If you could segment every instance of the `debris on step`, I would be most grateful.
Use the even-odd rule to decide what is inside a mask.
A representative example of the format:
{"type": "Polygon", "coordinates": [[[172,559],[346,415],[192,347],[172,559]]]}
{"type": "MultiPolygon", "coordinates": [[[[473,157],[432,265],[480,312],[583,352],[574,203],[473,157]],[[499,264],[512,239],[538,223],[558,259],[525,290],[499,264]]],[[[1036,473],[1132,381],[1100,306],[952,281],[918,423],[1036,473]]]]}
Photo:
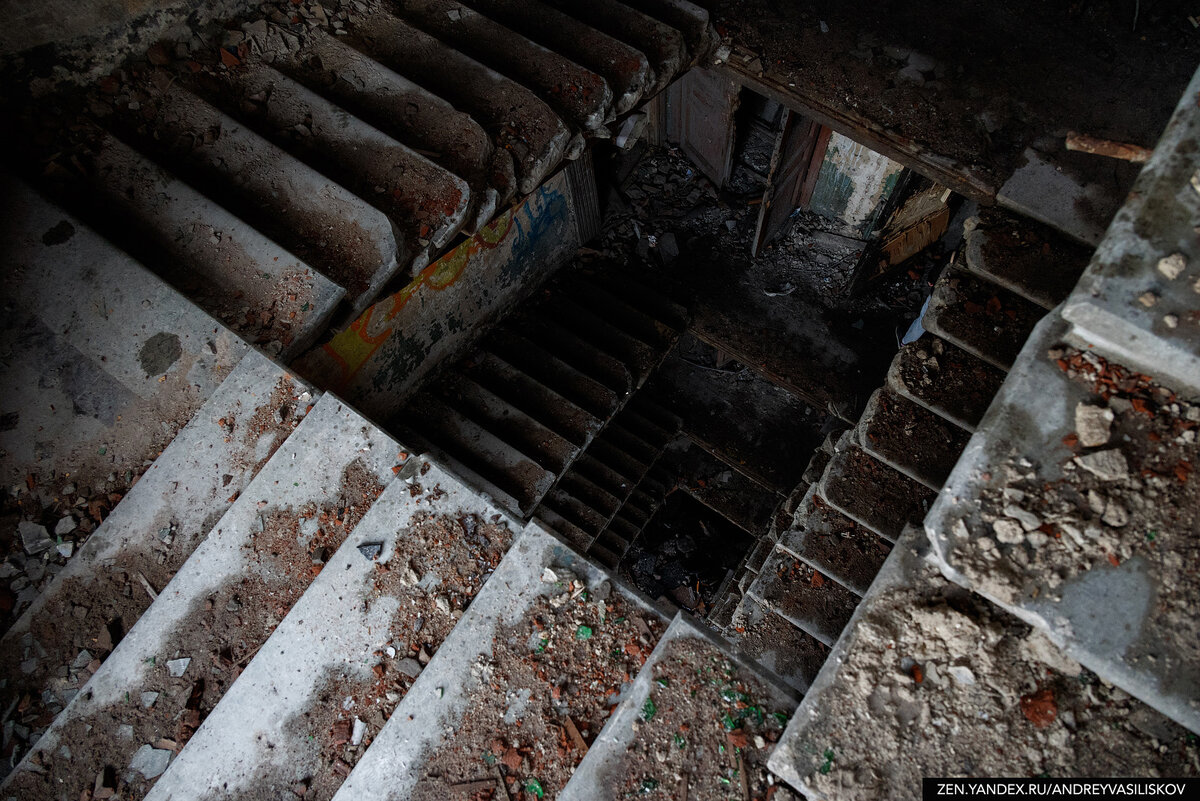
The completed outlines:
{"type": "Polygon", "coordinates": [[[592,743],[659,639],[666,620],[647,603],[609,580],[607,575],[531,524],[523,533],[404,698],[337,794],[338,799],[443,799],[453,786],[495,777],[513,799],[522,794],[557,796],[584,754],[568,731],[573,725],[586,743],[592,743]],[[606,586],[610,591],[606,600],[598,599],[606,586]]]}
{"type": "Polygon", "coordinates": [[[593,744],[564,791],[558,797],[564,801],[624,798],[638,796],[716,801],[733,798],[799,799],[786,786],[776,785],[765,764],[797,701],[794,692],[741,661],[717,638],[681,613],[677,615],[597,742],[593,744]]]}
{"type": "Polygon", "coordinates": [[[336,553],[218,703],[146,800],[152,801],[194,793],[244,791],[287,793],[291,787],[305,787],[305,798],[330,799],[379,734],[416,679],[438,655],[448,634],[496,569],[512,541],[515,522],[437,464],[419,456],[408,461],[397,479],[381,494],[342,548],[336,553]],[[368,542],[380,549],[373,561],[364,560],[357,551],[368,542]],[[414,495],[402,478],[419,475],[423,490],[414,495]],[[269,748],[262,745],[263,731],[271,731],[269,748]]]}
{"type": "Polygon", "coordinates": [[[1194,736],[1156,711],[1082,667],[1050,643],[1043,633],[946,580],[930,560],[924,534],[913,526],[902,537],[770,757],[769,766],[774,773],[812,799],[921,798],[921,777],[956,775],[969,759],[971,772],[986,776],[1018,775],[1075,778],[1102,776],[1192,776],[1199,755],[1194,736]],[[939,736],[913,736],[914,732],[956,731],[952,745],[939,736]]]}

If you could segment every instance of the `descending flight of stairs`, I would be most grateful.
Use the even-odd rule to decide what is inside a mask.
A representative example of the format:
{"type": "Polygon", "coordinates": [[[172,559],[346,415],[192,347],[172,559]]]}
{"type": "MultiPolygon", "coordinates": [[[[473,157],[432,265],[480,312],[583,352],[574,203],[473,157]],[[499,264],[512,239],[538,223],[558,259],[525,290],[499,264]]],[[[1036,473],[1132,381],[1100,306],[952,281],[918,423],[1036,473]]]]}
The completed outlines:
{"type": "Polygon", "coordinates": [[[665,85],[712,45],[706,14],[684,0],[591,3],[404,0],[396,12],[325,30],[321,24],[261,64],[251,47],[226,51],[249,67],[228,77],[206,72],[92,119],[69,168],[5,188],[17,266],[2,344],[13,377],[28,384],[12,440],[79,445],[11,456],[57,477],[89,482],[112,463],[146,468],[73,558],[3,636],[4,798],[509,798],[686,797],[690,786],[744,798],[793,798],[819,748],[802,740],[820,696],[805,691],[834,685],[855,617],[916,568],[900,559],[983,417],[1038,321],[1070,294],[1089,253],[1028,221],[990,212],[967,234],[962,260],[938,279],[919,340],[905,347],[851,429],[830,415],[795,423],[813,459],[743,464],[736,481],[751,482],[758,502],[737,507],[707,485],[682,488],[735,523],[769,530],[729,582],[729,599],[710,616],[723,634],[632,589],[613,570],[677,482],[675,470],[705,457],[739,462],[715,429],[688,428],[654,379],[664,369],[686,379],[687,366],[666,360],[690,322],[683,308],[643,286],[619,293],[585,276],[568,276],[491,332],[473,355],[447,368],[389,420],[372,421],[279,364],[515,196],[528,192],[616,116],[665,85]],[[463,125],[423,134],[379,110],[399,102],[463,125]],[[133,425],[151,438],[121,440],[133,425]]]}

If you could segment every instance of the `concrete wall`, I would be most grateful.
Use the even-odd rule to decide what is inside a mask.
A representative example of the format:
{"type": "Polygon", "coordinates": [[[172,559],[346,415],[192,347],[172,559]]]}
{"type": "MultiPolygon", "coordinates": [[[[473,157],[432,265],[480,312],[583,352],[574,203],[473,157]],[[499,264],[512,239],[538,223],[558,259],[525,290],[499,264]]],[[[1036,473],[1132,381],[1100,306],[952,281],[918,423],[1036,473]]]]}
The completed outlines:
{"type": "Polygon", "coordinates": [[[293,366],[320,388],[334,391],[372,418],[386,420],[436,367],[466,354],[490,325],[526,297],[573,256],[580,244],[594,232],[597,215],[594,176],[586,155],[546,181],[534,193],[427,268],[402,290],[380,300],[330,341],[304,355],[293,366]]]}
{"type": "Polygon", "coordinates": [[[831,136],[814,190],[811,206],[812,211],[844,225],[843,234],[865,239],[877,224],[880,212],[898,183],[903,166],[835,131],[831,136]]]}

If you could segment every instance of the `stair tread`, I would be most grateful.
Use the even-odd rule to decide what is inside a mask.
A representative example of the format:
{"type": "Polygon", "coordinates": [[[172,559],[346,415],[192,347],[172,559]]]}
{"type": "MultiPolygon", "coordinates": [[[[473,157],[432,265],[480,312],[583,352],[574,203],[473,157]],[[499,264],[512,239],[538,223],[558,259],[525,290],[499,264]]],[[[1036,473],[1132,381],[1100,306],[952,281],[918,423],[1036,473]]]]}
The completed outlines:
{"type": "Polygon", "coordinates": [[[599,0],[584,4],[561,0],[547,0],[550,4],[581,21],[643,52],[649,59],[654,78],[645,95],[652,96],[664,90],[685,64],[687,59],[686,44],[682,35],[671,27],[615,0],[599,0]]]}
{"type": "Polygon", "coordinates": [[[778,549],[768,557],[760,573],[746,593],[826,645],[832,645],[852,615],[859,598],[845,587],[786,552],[778,549]]]}
{"type": "Polygon", "coordinates": [[[743,596],[732,614],[730,635],[734,640],[739,651],[781,677],[798,692],[806,692],[818,674],[829,650],[827,646],[775,612],[757,603],[752,597],[743,596]]]}
{"type": "MultiPolygon", "coordinates": [[[[750,737],[776,738],[796,705],[796,693],[783,682],[741,659],[726,641],[679,612],[613,714],[601,738],[592,745],[565,790],[557,797],[563,801],[621,799],[646,792],[645,757],[656,750],[666,758],[657,768],[664,777],[685,776],[691,788],[721,787],[720,779],[727,779],[725,763],[709,750],[709,738],[725,741],[725,729],[736,728],[750,737]],[[740,710],[730,698],[746,699],[753,711],[740,710]],[[683,733],[684,747],[674,747],[671,740],[683,733]],[[708,676],[711,670],[712,681],[696,680],[697,675],[708,676]],[[728,722],[721,728],[722,712],[728,722]]],[[[765,765],[769,749],[746,747],[737,759],[739,779],[751,794],[746,798],[763,798],[772,783],[765,765]]],[[[663,788],[679,789],[668,777],[663,788]]],[[[776,798],[789,797],[776,790],[776,798]]]]}
{"type": "Polygon", "coordinates": [[[577,63],[603,76],[613,91],[613,114],[622,115],[632,109],[642,97],[649,78],[649,65],[645,55],[636,49],[537,0],[470,0],[467,5],[538,43],[563,54],[577,63]]]}
{"type": "Polygon", "coordinates": [[[959,268],[949,268],[937,281],[922,323],[927,330],[1001,369],[1009,370],[1037,321],[1046,313],[1043,308],[1006,289],[959,268]]]}
{"type": "MultiPolygon", "coordinates": [[[[147,800],[199,797],[231,787],[292,783],[298,775],[314,778],[326,794],[336,789],[338,773],[326,770],[321,750],[310,747],[312,735],[325,736],[336,719],[351,724],[360,716],[368,721],[366,736],[373,738],[411,683],[408,662],[421,650],[435,655],[456,623],[454,612],[467,606],[494,571],[513,540],[515,523],[444,469],[414,457],[401,474],[417,476],[425,491],[414,494],[402,480],[393,482],[269,638],[156,785],[147,800]],[[272,735],[271,748],[259,748],[260,720],[287,721],[272,735]],[[356,548],[365,542],[381,546],[377,559],[366,559],[356,548]],[[345,711],[340,701],[348,695],[360,700],[358,707],[345,711]],[[378,690],[381,677],[388,681],[389,696],[378,690]],[[237,748],[243,758],[229,760],[230,747],[237,748]],[[401,650],[389,650],[404,634],[401,650]],[[450,601],[449,607],[440,607],[438,596],[450,601]],[[422,581],[413,582],[412,572],[419,571],[422,581]],[[309,722],[314,711],[322,721],[309,722]]],[[[351,762],[361,749],[340,755],[351,762]]]]}
{"type": "Polygon", "coordinates": [[[599,420],[607,420],[618,407],[621,397],[616,391],[579,369],[568,355],[564,358],[548,350],[542,346],[543,339],[536,341],[510,329],[504,328],[492,332],[485,344],[485,349],[569,400],[599,420]]]}
{"type": "MultiPolygon", "coordinates": [[[[336,798],[369,800],[438,792],[448,784],[474,780],[496,733],[497,716],[503,717],[513,686],[496,682],[471,668],[482,658],[528,675],[521,685],[534,699],[522,708],[523,730],[531,731],[560,721],[549,702],[553,682],[567,688],[560,698],[584,737],[596,737],[607,714],[608,686],[621,683],[625,673],[636,673],[645,657],[632,647],[611,656],[608,642],[619,635],[622,643],[637,644],[639,622],[651,632],[639,652],[649,653],[666,626],[661,614],[599,569],[533,525],[527,527],[384,726],[342,786],[336,798]],[[608,621],[601,626],[593,617],[595,589],[608,580],[608,621]],[[581,613],[590,622],[586,646],[576,647],[583,636],[576,624],[567,622],[581,613]],[[572,598],[566,576],[573,575],[591,591],[572,598]],[[552,582],[543,579],[545,567],[562,577],[552,582]],[[534,667],[544,663],[553,669],[535,673],[534,667]],[[540,653],[530,642],[541,636],[540,653]]],[[[574,749],[549,749],[537,758],[536,773],[546,794],[557,795],[582,755],[574,749]]]]}
{"type": "Polygon", "coordinates": [[[24,482],[30,474],[42,477],[40,491],[50,492],[52,482],[102,487],[109,472],[137,470],[162,449],[249,351],[250,346],[140,264],[72,216],[15,180],[4,180],[3,204],[13,233],[8,248],[7,312],[0,333],[6,360],[7,409],[21,412],[3,436],[2,470],[10,485],[24,482]]]}
{"type": "Polygon", "coordinates": [[[796,514],[794,524],[780,536],[778,547],[833,578],[859,596],[864,595],[891,549],[891,544],[874,532],[861,526],[840,513],[821,498],[813,487],[809,490],[796,514]]]}
{"type": "Polygon", "coordinates": [[[901,348],[889,369],[888,384],[891,388],[970,431],[974,431],[1004,380],[1004,371],[953,345],[929,334],[901,348]]]}
{"type": "Polygon", "coordinates": [[[509,510],[523,515],[532,511],[554,483],[555,475],[513,445],[428,393],[422,392],[413,397],[397,417],[393,424],[403,426],[429,444],[434,450],[456,460],[518,503],[519,509],[509,510]]]}
{"type": "MultiPolygon", "coordinates": [[[[147,709],[142,705],[142,692],[186,692],[194,680],[205,679],[199,712],[202,719],[232,682],[232,666],[255,652],[311,582],[314,551],[326,546],[332,552],[348,536],[391,479],[399,445],[332,396],[324,396],[259,472],[95,674],[83,691],[38,741],[35,752],[46,772],[16,771],[10,789],[47,783],[57,786],[60,774],[94,776],[108,765],[127,765],[145,739],[112,737],[117,724],[138,714],[149,732],[168,737],[177,731],[175,718],[181,706],[164,698],[147,709]],[[95,724],[92,749],[79,748],[77,728],[90,719],[95,724]],[[182,682],[168,675],[169,661],[179,658],[191,660],[169,669],[183,668],[182,682]],[[58,746],[69,741],[73,758],[60,758],[58,746]],[[229,615],[230,604],[247,609],[240,615],[229,615]],[[82,768],[84,758],[98,761],[82,768]],[[230,662],[220,661],[224,651],[230,662]],[[215,643],[214,632],[223,632],[215,643]]],[[[131,790],[140,797],[147,785],[138,778],[131,790]]]]}
{"type": "Polygon", "coordinates": [[[137,134],[146,117],[113,119],[119,133],[132,138],[138,147],[170,161],[175,172],[202,192],[221,199],[221,203],[345,289],[352,309],[364,309],[390,278],[412,257],[411,243],[399,241],[390,221],[382,212],[178,84],[158,97],[148,134],[137,134]]]}
{"type": "Polygon", "coordinates": [[[23,710],[21,718],[51,716],[69,701],[75,690],[56,689],[52,671],[74,663],[83,648],[95,659],[104,660],[109,649],[99,647],[94,637],[118,616],[124,629],[130,628],[152,600],[142,591],[121,600],[119,590],[124,581],[103,566],[120,564],[126,572],[146,575],[155,586],[165,585],[270,456],[283,443],[304,415],[311,397],[308,387],[260,354],[251,350],[212,394],[48,586],[4,635],[0,671],[6,680],[0,699],[4,706],[27,692],[33,702],[23,710]],[[26,659],[25,635],[37,659],[18,668],[16,661],[26,659]]]}
{"type": "Polygon", "coordinates": [[[936,494],[931,490],[876,460],[856,445],[848,444],[848,436],[843,438],[843,449],[835,455],[827,468],[818,491],[827,502],[843,514],[893,542],[907,523],[919,523],[936,494]]]}
{"type": "Polygon", "coordinates": [[[561,161],[571,136],[563,121],[541,100],[528,89],[490,69],[401,19],[381,11],[367,16],[348,38],[351,44],[395,71],[436,93],[468,113],[493,134],[497,149],[509,149],[513,156],[518,191],[522,195],[532,193],[561,161]]]}
{"type": "Polygon", "coordinates": [[[246,340],[270,348],[284,361],[306,349],[323,329],[346,292],[252,227],[112,135],[98,130],[92,140],[88,191],[73,193],[126,250],[134,254],[167,281],[246,340]]]}
{"type": "Polygon", "coordinates": [[[412,82],[335,37],[318,28],[311,31],[299,52],[276,58],[275,65],[333,101],[409,146],[420,151],[453,174],[465,180],[470,187],[473,210],[465,226],[469,234],[488,222],[516,193],[512,156],[505,150],[495,148],[488,134],[470,115],[456,109],[444,99],[412,82]],[[395,114],[396,107],[405,109],[405,114],[395,114]]]}
{"type": "Polygon", "coordinates": [[[431,388],[440,398],[526,455],[551,472],[562,473],[579,452],[579,448],[557,434],[537,419],[529,415],[456,370],[447,370],[431,388]]]}
{"type": "Polygon", "coordinates": [[[1047,227],[1029,220],[994,212],[965,236],[965,262],[968,268],[1048,310],[1052,309],[1068,297],[1089,262],[1093,249],[1065,238],[1047,227]]]}
{"type": "Polygon", "coordinates": [[[401,0],[396,4],[402,16],[461,52],[533,90],[566,121],[583,130],[594,130],[612,118],[613,91],[600,75],[537,43],[481,12],[449,0],[401,0]]]}
{"type": "Polygon", "coordinates": [[[781,495],[736,471],[690,441],[684,441],[666,450],[663,461],[682,478],[680,487],[694,498],[752,535],[759,536],[767,530],[775,509],[783,499],[781,495]]]}
{"type": "Polygon", "coordinates": [[[561,516],[568,520],[585,532],[594,540],[603,531],[609,519],[601,512],[593,508],[584,501],[572,494],[556,487],[548,493],[542,501],[542,505],[551,508],[561,516]]]}
{"type": "Polygon", "coordinates": [[[538,307],[536,314],[551,320],[601,351],[621,361],[629,372],[635,389],[640,387],[650,375],[669,349],[669,344],[649,343],[614,322],[598,314],[569,298],[556,294],[538,307]]]}
{"type": "Polygon", "coordinates": [[[505,326],[512,329],[567,362],[577,370],[599,382],[622,398],[628,395],[634,387],[633,377],[629,365],[620,358],[579,333],[570,329],[559,322],[544,316],[535,309],[517,315],[505,322],[505,326]]]}
{"type": "Polygon", "coordinates": [[[950,473],[966,445],[971,434],[945,418],[884,387],[872,395],[856,430],[857,440],[866,451],[890,466],[933,489],[939,489],[950,473]]]}
{"type": "Polygon", "coordinates": [[[523,372],[489,351],[480,351],[457,365],[457,369],[477,383],[537,420],[576,446],[584,447],[602,426],[599,419],[527,373],[523,372]]]}
{"type": "Polygon", "coordinates": [[[463,226],[470,206],[470,188],[463,180],[270,65],[252,62],[197,84],[200,91],[280,147],[292,153],[384,212],[404,237],[417,270],[429,262],[429,245],[436,249],[445,246],[463,226]]]}

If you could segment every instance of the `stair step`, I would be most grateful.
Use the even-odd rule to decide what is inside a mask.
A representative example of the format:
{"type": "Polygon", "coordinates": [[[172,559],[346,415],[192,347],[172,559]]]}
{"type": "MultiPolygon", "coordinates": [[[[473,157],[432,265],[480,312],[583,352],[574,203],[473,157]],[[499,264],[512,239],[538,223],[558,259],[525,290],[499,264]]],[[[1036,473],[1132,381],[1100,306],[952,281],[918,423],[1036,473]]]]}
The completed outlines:
{"type": "Polygon", "coordinates": [[[124,638],[14,773],[7,789],[30,798],[67,786],[71,798],[88,788],[109,765],[130,781],[122,795],[142,798],[150,783],[126,767],[139,749],[164,737],[179,742],[207,715],[235,679],[238,667],[251,659],[319,571],[314,561],[325,548],[332,554],[352,532],[393,477],[392,469],[400,446],[332,396],[324,396],[246,488],[124,638]],[[126,720],[138,720],[133,738],[113,736],[119,725],[126,720]],[[146,708],[142,693],[158,692],[154,704],[146,708]],[[188,708],[198,713],[195,723],[186,723],[188,708]],[[26,770],[36,757],[41,772],[26,770]],[[70,759],[59,753],[64,744],[71,750],[70,759]]]}
{"type": "Polygon", "coordinates": [[[586,453],[623,476],[634,486],[639,483],[648,470],[650,465],[639,460],[613,442],[614,435],[605,438],[603,430],[600,435],[595,439],[588,448],[586,453]]]}
{"type": "Polygon", "coordinates": [[[1004,380],[1005,372],[950,343],[926,334],[920,339],[901,348],[888,371],[888,387],[969,431],[974,431],[1004,380]]]}
{"type": "Polygon", "coordinates": [[[382,11],[368,16],[347,37],[351,44],[390,68],[439,95],[470,115],[492,133],[497,149],[507,149],[513,156],[518,192],[523,195],[532,193],[561,161],[571,138],[570,132],[559,117],[527,88],[501,75],[408,23],[382,11]]]}
{"type": "Polygon", "coordinates": [[[773,610],[824,644],[832,645],[852,615],[858,602],[858,596],[834,580],[797,559],[789,553],[777,549],[768,558],[759,575],[747,591],[756,601],[773,610]]]}
{"type": "Polygon", "coordinates": [[[710,24],[709,11],[688,0],[627,0],[626,4],[671,26],[682,34],[687,46],[690,64],[697,64],[707,54],[714,44],[716,36],[710,24]]]}
{"type": "Polygon", "coordinates": [[[300,158],[385,213],[402,236],[412,257],[414,274],[429,262],[432,253],[447,245],[463,226],[470,207],[470,190],[465,181],[269,65],[249,63],[198,85],[211,101],[256,129],[259,134],[300,158]]]}
{"type": "Polygon", "coordinates": [[[560,295],[555,295],[537,309],[538,314],[549,319],[622,362],[630,373],[635,390],[642,385],[665,355],[668,348],[646,342],[635,335],[568,298],[560,295]]]}
{"type": "Polygon", "coordinates": [[[767,538],[762,538],[757,541],[747,556],[745,567],[749,571],[757,574],[761,571],[774,546],[774,542],[767,538]]]}
{"type": "Polygon", "coordinates": [[[687,307],[679,303],[643,281],[631,270],[620,264],[608,264],[594,274],[580,272],[575,278],[576,284],[605,293],[674,331],[681,332],[688,328],[691,317],[687,307]]]}
{"type": "Polygon", "coordinates": [[[146,801],[207,797],[239,786],[279,795],[298,785],[308,786],[307,795],[330,798],[342,777],[328,766],[336,758],[351,766],[364,750],[347,743],[329,746],[330,730],[341,722],[352,733],[356,719],[366,723],[364,740],[372,740],[412,683],[412,664],[437,653],[462,613],[495,570],[520,527],[437,465],[416,458],[409,460],[399,478],[417,477],[425,490],[414,495],[402,479],[389,486],[234,683],[148,796],[146,801]],[[382,547],[377,559],[366,559],[357,548],[367,543],[382,547]],[[264,724],[271,726],[271,748],[260,747],[264,724]],[[348,696],[357,702],[349,710],[341,703],[348,696]],[[230,760],[231,747],[242,756],[230,760]]]}
{"type": "Polygon", "coordinates": [[[649,78],[649,63],[641,52],[590,26],[586,25],[539,0],[470,0],[467,5],[494,20],[604,77],[614,95],[612,112],[618,116],[630,111],[642,98],[649,78]]]}
{"type": "Polygon", "coordinates": [[[801,478],[808,454],[820,443],[822,426],[829,415],[814,409],[784,389],[749,373],[734,374],[704,369],[673,355],[665,361],[652,382],[653,389],[683,418],[685,433],[715,456],[754,480],[781,493],[789,492],[801,478]]]}
{"type": "Polygon", "coordinates": [[[565,540],[581,553],[585,553],[595,540],[595,536],[576,525],[549,506],[544,503],[536,510],[535,518],[560,535],[565,540]]]}
{"type": "Polygon", "coordinates": [[[972,768],[983,775],[1034,775],[1043,769],[1044,753],[1036,743],[1039,734],[1029,723],[1046,696],[1052,695],[1055,710],[1093,709],[1096,716],[1080,716],[1061,749],[1062,776],[1091,776],[1110,764],[1114,753],[1133,775],[1184,775],[1192,771],[1187,753],[1192,734],[1069,659],[1042,636],[978,596],[947,581],[929,558],[924,533],[913,529],[898,544],[769,758],[769,769],[808,797],[824,797],[853,771],[855,792],[864,798],[918,799],[922,777],[946,775],[962,768],[964,753],[947,749],[941,740],[906,748],[903,760],[878,744],[895,730],[894,712],[880,717],[878,699],[900,692],[925,693],[934,688],[957,696],[943,707],[922,707],[930,713],[955,715],[962,741],[973,743],[972,768]],[[991,659],[975,659],[984,640],[991,659]],[[997,696],[1015,699],[1013,704],[996,705],[997,696]],[[1137,725],[1114,725],[1114,721],[1138,721],[1137,725]],[[1030,675],[1038,676],[1037,690],[1029,682],[1030,675]],[[955,632],[945,638],[932,632],[955,632]]]}
{"type": "Polygon", "coordinates": [[[618,415],[601,433],[598,439],[619,449],[645,467],[643,474],[648,471],[661,450],[623,425],[623,415],[618,415]]]}
{"type": "Polygon", "coordinates": [[[730,635],[740,653],[778,675],[798,692],[806,692],[818,674],[829,650],[826,645],[792,623],[748,596],[744,596],[737,604],[730,623],[730,635]]]}
{"type": "Polygon", "coordinates": [[[586,452],[583,452],[573,463],[572,468],[575,473],[585,478],[614,497],[623,499],[627,497],[634,487],[633,480],[623,475],[586,452]]]}
{"type": "Polygon", "coordinates": [[[524,517],[532,511],[552,486],[556,476],[518,448],[434,396],[423,392],[415,396],[398,415],[394,423],[416,436],[405,438],[428,442],[436,453],[443,454],[467,468],[491,486],[480,488],[490,492],[493,487],[500,491],[497,500],[504,496],[515,500],[518,508],[509,510],[524,517]]]}
{"type": "Polygon", "coordinates": [[[861,526],[834,509],[814,489],[810,488],[797,512],[794,523],[779,539],[778,547],[834,579],[859,596],[864,595],[891,549],[891,544],[874,532],[861,526]]]}
{"type": "Polygon", "coordinates": [[[0,351],[5,354],[5,431],[0,433],[0,469],[8,486],[24,485],[30,475],[36,476],[38,491],[50,495],[72,482],[83,495],[92,487],[104,487],[107,474],[139,471],[169,442],[249,351],[247,344],[122,251],[17,180],[2,179],[0,201],[11,232],[8,240],[3,323],[0,327],[0,351]]]}
{"type": "Polygon", "coordinates": [[[558,486],[586,503],[592,508],[609,518],[618,511],[624,500],[626,494],[619,496],[609,492],[578,472],[574,469],[566,472],[560,480],[558,486]]]}
{"type": "Polygon", "coordinates": [[[367,122],[421,153],[469,184],[472,210],[463,226],[467,233],[473,233],[488,222],[516,193],[512,159],[508,151],[495,148],[485,130],[466,113],[457,110],[446,101],[380,64],[343,41],[318,28],[310,30],[301,50],[285,59],[277,56],[275,66],[367,122]],[[394,109],[404,109],[405,113],[397,114],[394,109]]]}
{"type": "Polygon", "coordinates": [[[615,570],[619,564],[623,554],[610,548],[607,543],[598,543],[593,544],[587,551],[587,555],[595,561],[606,568],[611,570],[615,570]]]}
{"type": "Polygon", "coordinates": [[[601,535],[600,540],[611,547],[612,541],[608,537],[610,536],[624,543],[624,550],[627,551],[630,545],[635,541],[642,529],[621,512],[619,512],[610,523],[608,528],[601,535]]]}
{"type": "Polygon", "coordinates": [[[581,21],[635,48],[645,54],[650,64],[652,81],[644,96],[652,97],[666,88],[675,78],[687,61],[686,41],[681,33],[643,13],[615,0],[599,0],[585,4],[562,0],[547,0],[550,4],[581,21]]]}
{"type": "Polygon", "coordinates": [[[949,268],[937,281],[922,323],[927,330],[1001,369],[1008,370],[1038,321],[1046,313],[1043,308],[1018,295],[962,269],[949,268]]]}
{"type": "Polygon", "coordinates": [[[577,447],[585,447],[603,424],[599,419],[526,373],[519,370],[494,354],[486,351],[479,351],[456,368],[476,383],[484,387],[509,404],[537,420],[561,437],[577,447]]]}
{"type": "Polygon", "coordinates": [[[634,434],[650,445],[658,450],[665,448],[669,442],[678,436],[683,422],[677,418],[671,422],[671,428],[665,428],[655,421],[645,416],[631,403],[624,407],[616,419],[622,427],[634,434]]]}
{"type": "Polygon", "coordinates": [[[838,511],[869,529],[894,542],[907,523],[920,523],[936,493],[873,458],[856,445],[850,444],[848,434],[842,441],[842,449],[833,457],[818,488],[819,494],[838,511]]]}
{"type": "Polygon", "coordinates": [[[634,306],[625,299],[593,283],[580,280],[567,280],[561,286],[561,292],[579,306],[586,308],[590,313],[615,326],[654,348],[664,352],[672,347],[682,329],[677,329],[634,306]]]}
{"type": "Polygon", "coordinates": [[[544,348],[617,394],[619,398],[625,398],[634,388],[633,378],[628,364],[590,339],[553,320],[543,316],[536,309],[529,313],[522,314],[506,321],[504,325],[544,348]]]}
{"type": "Polygon", "coordinates": [[[889,466],[935,490],[939,489],[949,475],[966,445],[970,434],[955,424],[919,405],[882,387],[872,395],[856,430],[857,440],[866,451],[889,466]]]}
{"type": "Polygon", "coordinates": [[[1068,297],[1090,260],[1093,248],[1069,240],[1047,227],[1027,219],[1017,218],[999,212],[991,214],[978,226],[965,234],[965,262],[968,269],[1018,294],[1048,310],[1052,309],[1068,297]]]}
{"type": "MultiPolygon", "coordinates": [[[[781,680],[742,660],[725,641],[681,612],[676,616],[605,727],[558,798],[562,801],[622,799],[659,790],[676,799],[702,788],[719,788],[729,780],[727,764],[736,764],[737,775],[728,791],[740,786],[749,791],[734,797],[764,798],[774,782],[765,769],[769,748],[747,747],[722,760],[718,746],[728,749],[729,730],[737,729],[750,738],[777,739],[797,702],[797,694],[781,680]]],[[[781,787],[772,793],[775,799],[796,798],[781,787]]]]}
{"type": "Polygon", "coordinates": [[[123,248],[155,270],[164,279],[248,341],[264,347],[285,361],[305,351],[324,329],[345,294],[344,290],[241,220],[112,135],[97,130],[91,149],[89,190],[72,193],[123,248]]]}
{"type": "Polygon", "coordinates": [[[534,460],[547,470],[557,474],[565,470],[579,452],[578,447],[561,437],[545,425],[466,376],[452,369],[443,373],[439,380],[430,388],[440,399],[534,460]]]}
{"type": "Polygon", "coordinates": [[[616,529],[614,529],[610,522],[610,527],[605,529],[596,540],[594,546],[602,547],[615,554],[618,558],[623,557],[628,550],[630,543],[620,535],[616,529]]]}
{"type": "Polygon", "coordinates": [[[688,439],[668,448],[662,463],[680,477],[679,487],[698,501],[749,533],[755,536],[763,535],[769,527],[772,515],[782,500],[782,496],[734,470],[688,439]]]}
{"type": "Polygon", "coordinates": [[[613,92],[601,76],[475,10],[450,0],[399,0],[396,7],[404,18],[468,56],[531,89],[565,120],[578,129],[593,131],[612,118],[613,92]]]}
{"type": "Polygon", "coordinates": [[[142,136],[138,133],[146,123],[144,111],[131,118],[113,118],[119,132],[144,150],[169,163],[179,176],[208,196],[218,198],[230,211],[260,230],[345,289],[353,312],[361,311],[413,255],[411,242],[398,241],[388,216],[184,88],[176,85],[156,99],[155,115],[142,136]]]}
{"type": "MultiPolygon", "coordinates": [[[[361,758],[335,798],[361,800],[445,796],[447,787],[478,779],[487,754],[496,755],[499,720],[522,721],[521,735],[508,728],[500,745],[515,748],[514,736],[530,746],[536,731],[551,733],[562,724],[561,707],[586,741],[596,737],[608,716],[611,689],[638,672],[667,625],[661,613],[533,525],[527,527],[361,758]],[[595,598],[606,594],[607,618],[599,619],[595,598]],[[575,580],[588,594],[571,594],[575,580]],[[550,703],[554,688],[560,692],[556,706],[550,703]],[[544,581],[548,567],[558,581],[544,581]]],[[[515,771],[501,753],[488,777],[512,784],[514,798],[534,775],[547,796],[556,797],[583,756],[569,737],[565,748],[530,749],[528,770],[515,771]]]]}
{"type": "Polygon", "coordinates": [[[609,518],[579,498],[564,490],[556,488],[549,492],[543,500],[543,504],[551,508],[560,515],[584,531],[594,540],[603,530],[607,524],[609,518]]]}
{"type": "MultiPolygon", "coordinates": [[[[114,621],[118,630],[129,630],[149,605],[151,598],[140,590],[123,597],[126,576],[145,575],[154,586],[163,587],[270,456],[284,442],[306,412],[311,396],[307,386],[255,351],[250,350],[47,587],[4,635],[0,649],[0,676],[5,677],[0,704],[6,709],[27,693],[30,699],[14,720],[25,725],[36,719],[50,720],[78,691],[61,685],[53,672],[74,662],[83,649],[94,659],[104,660],[113,646],[100,642],[114,621]]],[[[37,735],[46,724],[33,728],[37,735]]]]}
{"type": "Polygon", "coordinates": [[[596,420],[607,420],[618,408],[622,395],[582,371],[571,361],[552,353],[537,342],[508,329],[501,329],[492,332],[485,344],[487,351],[587,412],[596,420]]]}

